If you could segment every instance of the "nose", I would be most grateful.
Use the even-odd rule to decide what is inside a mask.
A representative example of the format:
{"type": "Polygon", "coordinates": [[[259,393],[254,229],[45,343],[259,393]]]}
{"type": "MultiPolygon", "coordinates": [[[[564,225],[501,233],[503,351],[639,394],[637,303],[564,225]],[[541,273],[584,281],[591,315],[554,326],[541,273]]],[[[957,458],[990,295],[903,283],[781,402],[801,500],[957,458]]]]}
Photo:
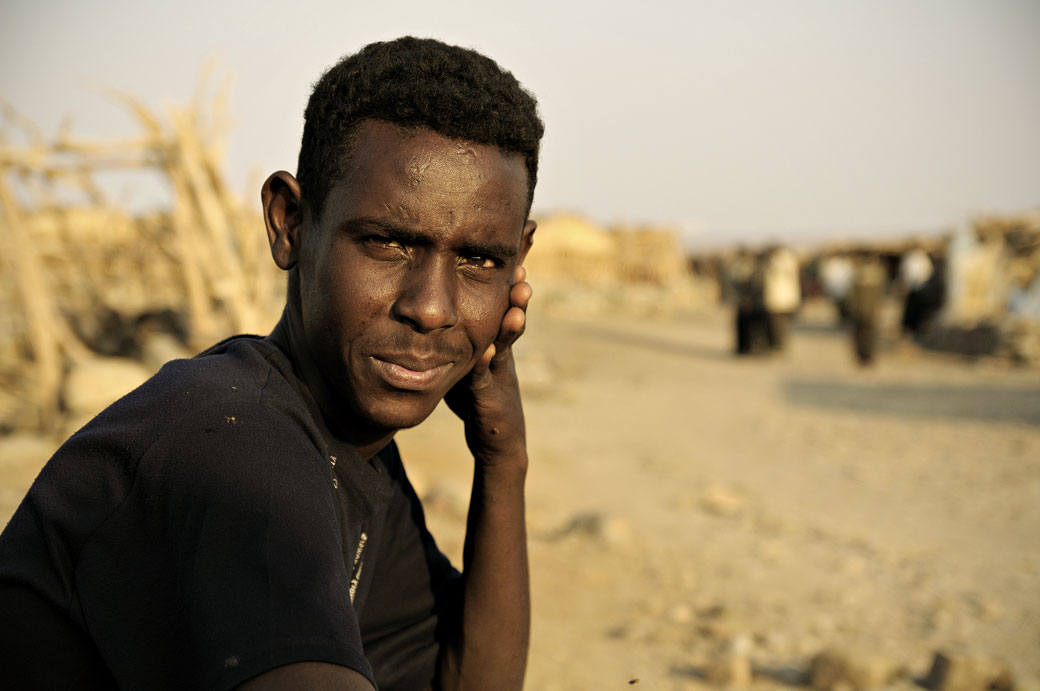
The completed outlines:
{"type": "Polygon", "coordinates": [[[424,334],[455,325],[458,320],[456,305],[456,275],[453,263],[431,255],[424,261],[409,268],[393,306],[393,313],[396,318],[408,324],[415,330],[424,334]]]}

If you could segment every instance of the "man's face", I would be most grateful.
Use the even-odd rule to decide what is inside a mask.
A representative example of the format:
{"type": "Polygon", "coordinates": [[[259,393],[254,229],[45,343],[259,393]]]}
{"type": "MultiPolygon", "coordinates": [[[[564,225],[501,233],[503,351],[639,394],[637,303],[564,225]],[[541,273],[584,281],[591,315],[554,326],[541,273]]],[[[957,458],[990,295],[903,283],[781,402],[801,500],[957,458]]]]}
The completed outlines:
{"type": "Polygon", "coordinates": [[[358,128],[346,172],[329,193],[320,223],[309,225],[302,232],[298,265],[302,323],[308,349],[328,389],[335,415],[371,429],[391,431],[416,425],[427,417],[453,385],[466,375],[498,334],[516,267],[530,243],[525,231],[528,174],[521,156],[506,156],[493,147],[451,140],[426,129],[411,131],[383,122],[367,121],[358,128]]]}

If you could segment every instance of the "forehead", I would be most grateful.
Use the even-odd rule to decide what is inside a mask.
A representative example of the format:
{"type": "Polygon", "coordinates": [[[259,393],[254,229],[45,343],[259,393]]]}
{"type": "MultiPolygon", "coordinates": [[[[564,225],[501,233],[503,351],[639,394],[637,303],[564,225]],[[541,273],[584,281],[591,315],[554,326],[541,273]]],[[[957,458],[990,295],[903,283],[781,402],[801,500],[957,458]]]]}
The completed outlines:
{"type": "Polygon", "coordinates": [[[486,215],[509,216],[521,227],[526,218],[527,172],[522,155],[505,153],[492,146],[449,138],[425,128],[405,128],[386,122],[370,120],[362,123],[354,133],[349,155],[340,178],[332,187],[328,203],[344,212],[353,211],[371,213],[376,207],[391,215],[444,212],[473,216],[486,215]]]}

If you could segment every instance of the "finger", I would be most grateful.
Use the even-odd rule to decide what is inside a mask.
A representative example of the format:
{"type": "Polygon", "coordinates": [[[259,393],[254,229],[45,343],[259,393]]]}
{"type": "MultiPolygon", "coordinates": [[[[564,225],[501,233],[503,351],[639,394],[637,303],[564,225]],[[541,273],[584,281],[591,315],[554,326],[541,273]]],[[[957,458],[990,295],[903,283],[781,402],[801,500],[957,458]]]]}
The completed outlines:
{"type": "Polygon", "coordinates": [[[525,281],[527,273],[525,268],[522,266],[516,266],[514,274],[514,283],[519,283],[525,281]]]}
{"type": "Polygon", "coordinates": [[[529,283],[523,282],[518,282],[511,287],[509,295],[510,304],[525,310],[533,294],[533,290],[529,283]]]}
{"type": "Polygon", "coordinates": [[[526,314],[524,310],[519,307],[514,306],[509,309],[503,317],[502,322],[498,336],[494,342],[501,348],[502,345],[508,346],[523,333],[526,325],[526,314]]]}

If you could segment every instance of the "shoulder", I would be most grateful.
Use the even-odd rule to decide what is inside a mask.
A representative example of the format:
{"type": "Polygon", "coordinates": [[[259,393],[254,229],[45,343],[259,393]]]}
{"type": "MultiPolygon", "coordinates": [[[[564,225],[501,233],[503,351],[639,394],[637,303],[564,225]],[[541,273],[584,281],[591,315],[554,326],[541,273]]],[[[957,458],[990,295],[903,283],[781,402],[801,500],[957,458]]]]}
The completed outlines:
{"type": "Polygon", "coordinates": [[[91,532],[123,504],[137,485],[152,486],[164,496],[189,495],[208,483],[216,491],[243,478],[251,478],[266,458],[301,457],[311,453],[318,458],[319,436],[300,392],[294,389],[288,364],[273,345],[254,338],[237,338],[226,341],[195,358],[168,363],[156,375],[100,413],[65,442],[43,468],[26,499],[40,521],[69,526],[57,533],[68,536],[74,553],[91,532]]]}
{"type": "MultiPolygon", "coordinates": [[[[194,492],[205,488],[217,492],[254,486],[268,488],[280,481],[297,482],[312,470],[327,471],[322,450],[324,442],[305,392],[284,355],[271,343],[257,338],[239,337],[221,343],[190,360],[170,362],[146,385],[123,401],[128,406],[142,405],[146,410],[139,419],[150,421],[153,431],[147,447],[140,451],[138,472],[154,474],[171,493],[183,484],[194,492]]],[[[136,416],[120,415],[122,421],[136,416]]]]}
{"type": "Polygon", "coordinates": [[[194,403],[220,398],[256,399],[267,394],[283,395],[292,388],[293,377],[291,365],[278,348],[264,339],[246,336],[228,339],[204,351],[193,358],[169,362],[153,377],[125,400],[129,402],[148,402],[176,400],[182,398],[194,403]]]}
{"type": "Polygon", "coordinates": [[[196,426],[202,416],[212,417],[213,409],[227,409],[229,418],[236,417],[233,412],[244,408],[263,409],[263,402],[277,402],[282,409],[304,408],[299,391],[294,390],[290,364],[274,345],[256,337],[236,337],[226,340],[192,358],[171,361],[145,383],[107,408],[70,439],[73,444],[81,440],[76,437],[87,437],[94,443],[115,443],[127,456],[140,458],[148,447],[165,434],[183,434],[196,426]]]}

